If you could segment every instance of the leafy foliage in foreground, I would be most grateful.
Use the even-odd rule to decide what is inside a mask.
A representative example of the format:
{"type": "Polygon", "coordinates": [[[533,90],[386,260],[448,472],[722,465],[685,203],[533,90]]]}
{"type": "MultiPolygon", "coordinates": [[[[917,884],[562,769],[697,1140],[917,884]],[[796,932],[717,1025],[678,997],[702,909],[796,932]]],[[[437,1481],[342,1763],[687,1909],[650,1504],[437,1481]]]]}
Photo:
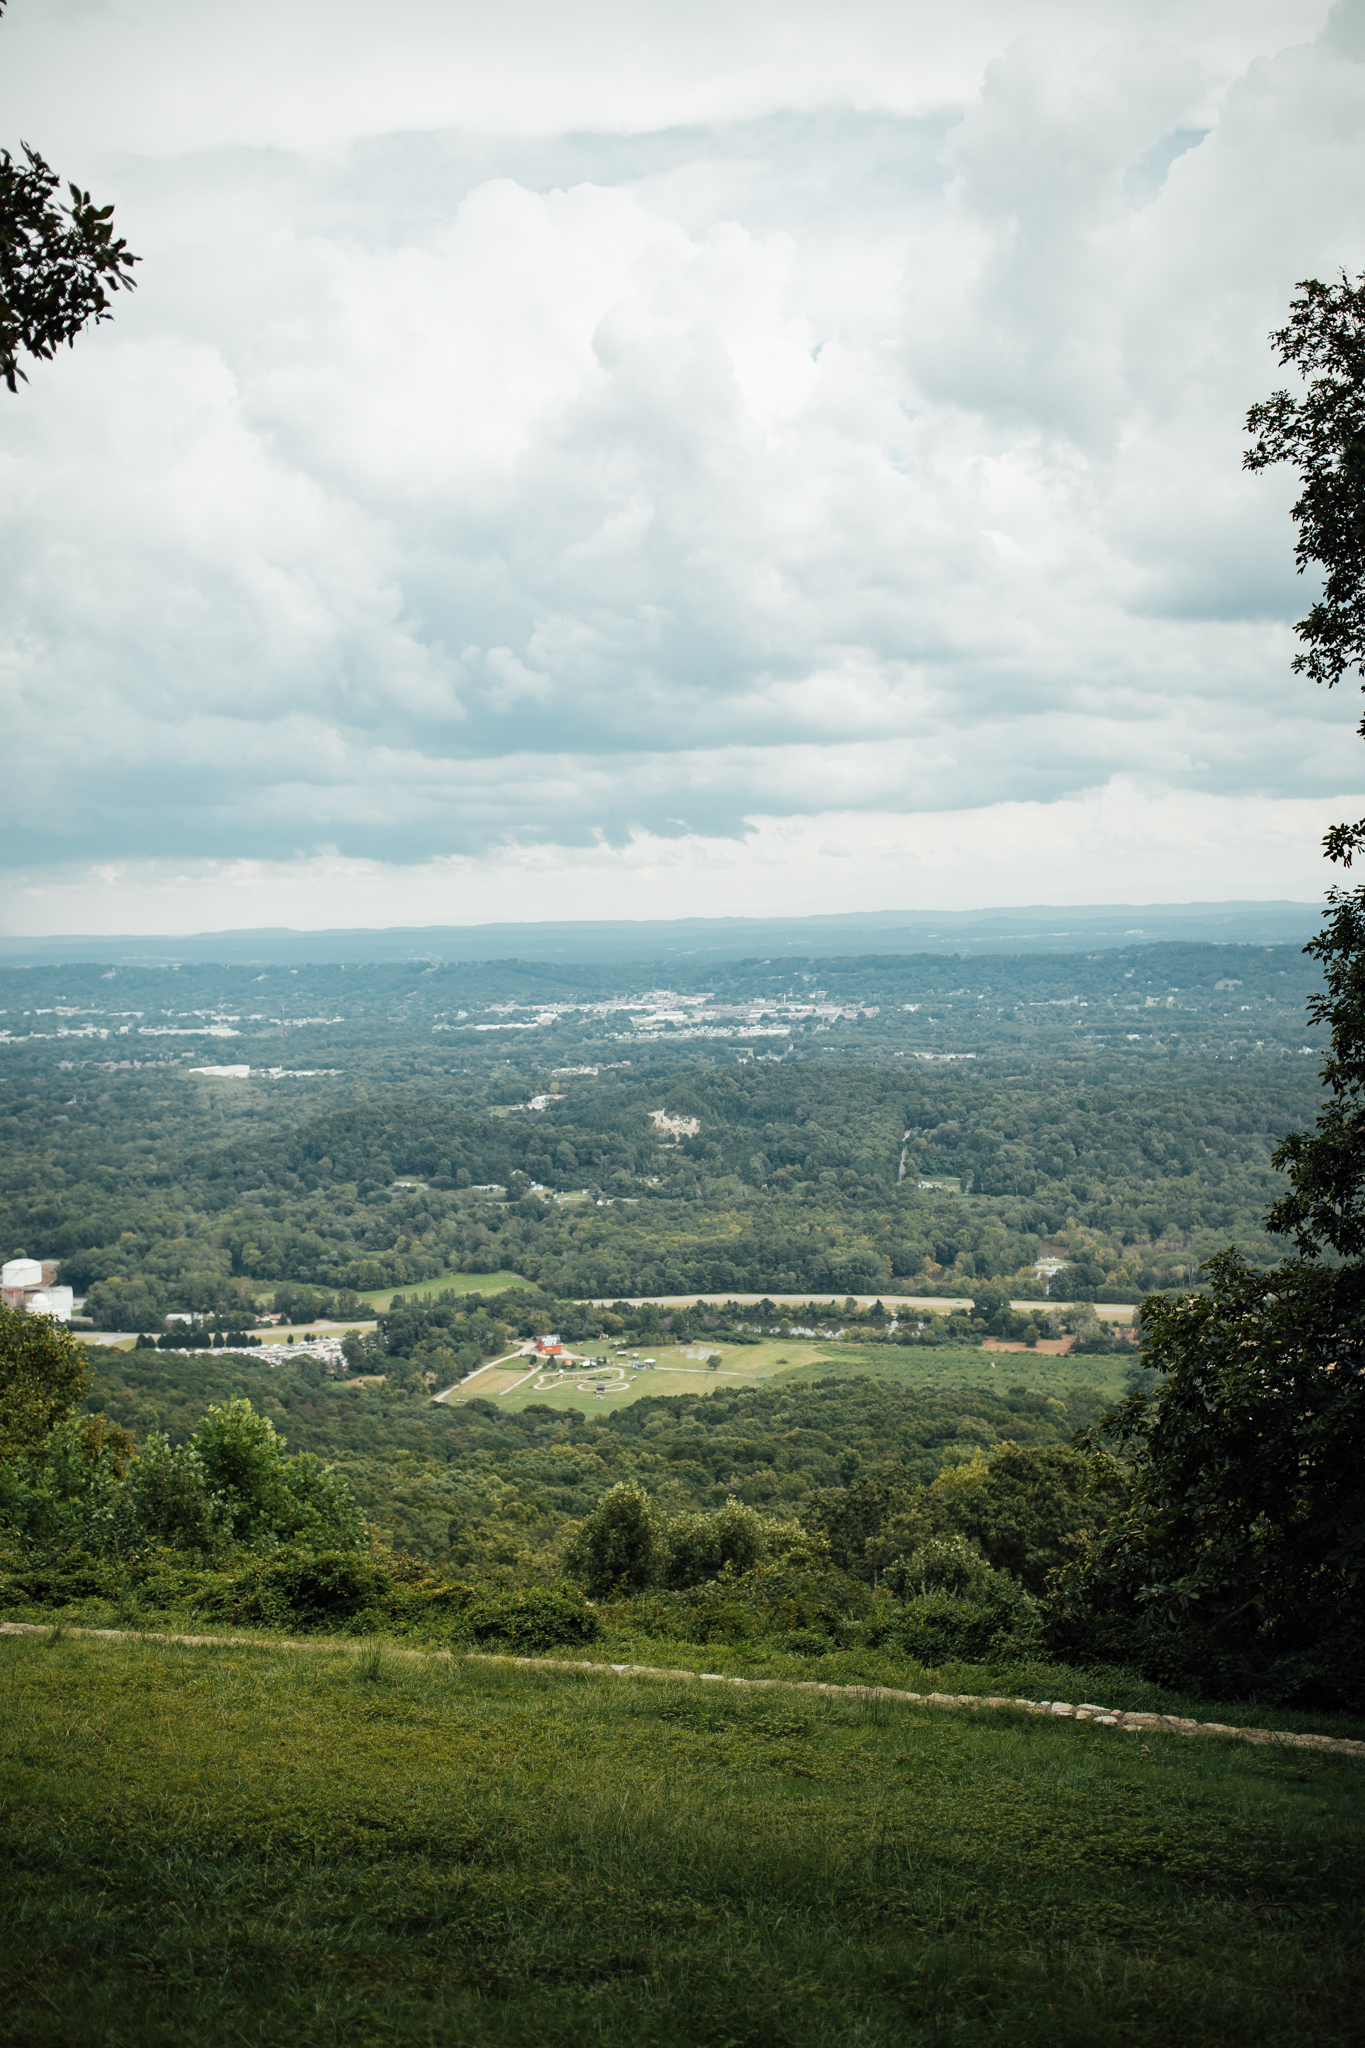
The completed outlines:
{"type": "Polygon", "coordinates": [[[56,1423],[68,1415],[88,1392],[93,1376],[88,1359],[68,1328],[49,1317],[27,1315],[0,1302],[0,1463],[41,1446],[56,1423]]]}
{"type": "Polygon", "coordinates": [[[1122,1467],[1101,1462],[1092,1480],[1108,1511],[1086,1550],[1062,1573],[1053,1602],[1058,1645],[1133,1663],[1173,1682],[1286,1701],[1308,1698],[1358,1707],[1365,1703],[1365,1343],[1353,1274],[1297,1263],[1263,1276],[1229,1254],[1212,1262],[1213,1292],[1145,1308],[1151,1351],[1163,1374],[1158,1392],[1135,1392],[1114,1421],[1122,1467]]]}
{"type": "Polygon", "coordinates": [[[358,1545],[366,1536],[363,1519],[346,1482],[308,1453],[289,1457],[272,1421],[241,1398],[210,1406],[186,1442],[174,1445],[164,1432],[154,1432],[135,1450],[133,1435],[103,1416],[70,1413],[90,1382],[79,1348],[52,1318],[0,1312],[0,1522],[22,1541],[48,1551],[79,1549],[98,1555],[125,1556],[161,1546],[203,1555],[234,1546],[273,1546],[283,1542],[358,1545]],[[47,1425],[38,1435],[35,1417],[47,1425]]]}
{"type": "Polygon", "coordinates": [[[27,376],[19,361],[21,352],[38,359],[51,359],[62,344],[70,346],[85,327],[112,318],[111,295],[136,286],[131,267],[140,260],[112,230],[113,206],[96,207],[89,192],[71,183],[69,207],[53,203],[60,179],[38,152],[23,144],[23,162],[15,160],[8,149],[0,149],[0,379],[12,394],[27,376]]]}

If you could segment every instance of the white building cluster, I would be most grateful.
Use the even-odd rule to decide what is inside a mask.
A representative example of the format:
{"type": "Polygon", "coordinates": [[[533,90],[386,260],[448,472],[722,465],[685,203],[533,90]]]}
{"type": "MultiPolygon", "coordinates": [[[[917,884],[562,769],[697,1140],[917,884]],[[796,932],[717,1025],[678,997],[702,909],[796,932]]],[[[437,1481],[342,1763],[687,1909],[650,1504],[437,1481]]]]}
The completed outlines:
{"type": "Polygon", "coordinates": [[[8,1260],[0,1270],[0,1297],[10,1309],[22,1312],[54,1316],[62,1322],[70,1322],[74,1306],[72,1288],[56,1284],[57,1265],[55,1261],[41,1261],[22,1256],[8,1260]]]}

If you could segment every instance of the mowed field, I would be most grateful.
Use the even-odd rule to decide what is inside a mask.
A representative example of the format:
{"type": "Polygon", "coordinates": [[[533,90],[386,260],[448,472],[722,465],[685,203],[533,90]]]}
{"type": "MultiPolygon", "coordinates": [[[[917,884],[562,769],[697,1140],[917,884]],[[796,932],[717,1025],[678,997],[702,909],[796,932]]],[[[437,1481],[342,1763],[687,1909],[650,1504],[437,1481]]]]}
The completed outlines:
{"type": "Polygon", "coordinates": [[[607,1357],[608,1366],[561,1369],[548,1360],[542,1370],[506,1397],[503,1404],[512,1409],[535,1404],[597,1412],[642,1398],[710,1391],[767,1382],[800,1365],[813,1364],[827,1347],[812,1341],[774,1339],[754,1345],[700,1344],[639,1344],[639,1362],[631,1358],[631,1351],[619,1352],[602,1345],[587,1347],[590,1357],[607,1357]],[[713,1371],[705,1360],[714,1354],[722,1361],[713,1371]],[[645,1368],[646,1358],[656,1362],[645,1368]]]}
{"type": "Polygon", "coordinates": [[[867,1375],[907,1389],[950,1390],[981,1387],[1001,1394],[1016,1386],[1065,1401],[1072,1390],[1116,1400],[1123,1394],[1124,1358],[1075,1358],[1035,1352],[992,1352],[972,1346],[907,1347],[774,1338],[752,1345],[716,1343],[640,1345],[638,1358],[602,1345],[587,1347],[589,1358],[608,1357],[606,1368],[587,1364],[564,1367],[548,1359],[535,1371],[530,1360],[485,1371],[448,1394],[450,1403],[474,1397],[493,1399],[512,1410],[536,1404],[594,1414],[645,1398],[772,1383],[787,1377],[806,1380],[867,1375]],[[698,1353],[718,1356],[721,1364],[714,1371],[698,1353]]]}
{"type": "Polygon", "coordinates": [[[454,1273],[396,1288],[392,1287],[362,1292],[358,1298],[371,1306],[378,1312],[387,1312],[393,1300],[400,1295],[406,1299],[428,1299],[444,1293],[467,1294],[475,1293],[492,1294],[529,1285],[522,1276],[506,1270],[485,1274],[454,1273]]]}
{"type": "MultiPolygon", "coordinates": [[[[1002,2042],[1016,2048],[1353,2048],[1360,2037],[1360,1926],[1365,1899],[1365,1770],[1357,1758],[1163,1733],[1136,1734],[1006,1709],[955,1711],[868,1696],[637,1678],[335,1642],[308,1649],[94,1640],[53,1632],[0,1639],[0,1898],[0,2042],[11,2048],[242,2048],[483,2048],[896,2048],[1002,2042]]],[[[672,1644],[672,1662],[707,1654],[672,1644]]]]}

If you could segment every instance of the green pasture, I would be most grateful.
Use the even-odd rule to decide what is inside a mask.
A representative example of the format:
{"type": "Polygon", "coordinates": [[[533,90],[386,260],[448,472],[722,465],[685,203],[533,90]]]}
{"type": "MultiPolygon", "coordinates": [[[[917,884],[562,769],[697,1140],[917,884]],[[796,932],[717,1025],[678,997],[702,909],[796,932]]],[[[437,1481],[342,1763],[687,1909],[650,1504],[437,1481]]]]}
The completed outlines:
{"type": "Polygon", "coordinates": [[[1125,1373],[1132,1363],[1132,1355],[1076,1356],[1029,1350],[1003,1352],[970,1345],[908,1346],[869,1344],[824,1344],[817,1359],[795,1368],[792,1376],[804,1379],[870,1376],[910,1390],[986,1389],[1000,1395],[1017,1386],[1063,1400],[1074,1390],[1115,1400],[1124,1394],[1125,1373]]]}
{"type": "Polygon", "coordinates": [[[251,2044],[657,2048],[884,2048],[997,2040],[1024,2048],[1343,2048],[1359,2038],[1359,1926],[1365,1899],[1365,1769],[1356,1759],[1208,1738],[1129,1734],[1004,1710],[954,1711],[785,1688],[752,1690],[406,1653],[377,1642],[288,1649],[91,1641],[56,1631],[0,1640],[0,1878],[8,1935],[0,1956],[0,2042],[38,2048],[93,2042],[140,2048],[251,2044]]]}
{"type": "Polygon", "coordinates": [[[510,1409],[538,1404],[600,1414],[644,1397],[709,1392],[718,1387],[736,1388],[775,1378],[804,1365],[815,1363],[831,1347],[818,1341],[773,1339],[749,1346],[703,1340],[683,1345],[634,1339],[625,1351],[615,1351],[607,1344],[580,1346],[592,1357],[606,1356],[610,1363],[604,1373],[588,1369],[558,1375],[552,1365],[499,1402],[510,1409]],[[642,1360],[655,1358],[656,1367],[632,1375],[631,1352],[637,1350],[642,1360]],[[721,1357],[719,1369],[709,1370],[703,1357],[688,1358],[689,1349],[721,1357]],[[591,1390],[599,1379],[614,1390],[599,1398],[591,1390]],[[587,1382],[589,1391],[579,1393],[574,1381],[587,1382]]]}
{"type": "Polygon", "coordinates": [[[362,1292],[358,1298],[381,1312],[386,1312],[395,1296],[401,1295],[409,1299],[426,1299],[445,1293],[465,1294],[472,1293],[490,1294],[529,1285],[523,1276],[506,1270],[485,1274],[471,1274],[458,1272],[414,1283],[362,1292]]]}
{"type": "Polygon", "coordinates": [[[1033,1352],[993,1352],[969,1345],[907,1346],[773,1338],[750,1346],[704,1340],[686,1345],[633,1343],[625,1353],[600,1344],[584,1347],[592,1357],[606,1355],[616,1369],[598,1375],[590,1369],[557,1376],[553,1367],[522,1385],[499,1402],[510,1409],[537,1404],[600,1414],[642,1398],[738,1387],[788,1377],[803,1380],[871,1376],[902,1388],[937,1391],[982,1388],[1000,1395],[1017,1386],[1065,1401],[1073,1390],[1116,1400],[1123,1395],[1126,1360],[1121,1357],[1076,1357],[1033,1352]],[[630,1378],[629,1354],[632,1349],[658,1363],[630,1378]],[[702,1359],[687,1357],[688,1350],[704,1350],[721,1356],[721,1368],[711,1372],[702,1359]],[[591,1389],[581,1393],[574,1381],[595,1382],[600,1377],[611,1390],[599,1398],[591,1389]]]}

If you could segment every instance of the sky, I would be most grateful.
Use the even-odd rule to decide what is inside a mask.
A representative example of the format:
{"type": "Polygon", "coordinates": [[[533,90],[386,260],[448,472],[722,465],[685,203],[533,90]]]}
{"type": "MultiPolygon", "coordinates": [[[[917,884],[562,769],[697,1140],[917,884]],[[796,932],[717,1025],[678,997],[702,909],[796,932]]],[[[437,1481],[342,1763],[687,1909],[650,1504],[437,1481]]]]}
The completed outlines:
{"type": "Polygon", "coordinates": [[[137,293],[0,405],[0,695],[7,799],[0,823],[0,927],[17,934],[301,927],[1319,896],[1322,832],[1365,798],[1355,692],[1319,693],[1289,668],[1312,587],[1293,574],[1292,476],[1242,474],[1246,407],[1285,380],[1269,341],[1300,278],[1365,270],[1365,0],[688,0],[438,0],[246,0],[229,10],[166,0],[12,0],[0,28],[0,141],[26,140],[104,202],[142,260],[137,293]]]}

